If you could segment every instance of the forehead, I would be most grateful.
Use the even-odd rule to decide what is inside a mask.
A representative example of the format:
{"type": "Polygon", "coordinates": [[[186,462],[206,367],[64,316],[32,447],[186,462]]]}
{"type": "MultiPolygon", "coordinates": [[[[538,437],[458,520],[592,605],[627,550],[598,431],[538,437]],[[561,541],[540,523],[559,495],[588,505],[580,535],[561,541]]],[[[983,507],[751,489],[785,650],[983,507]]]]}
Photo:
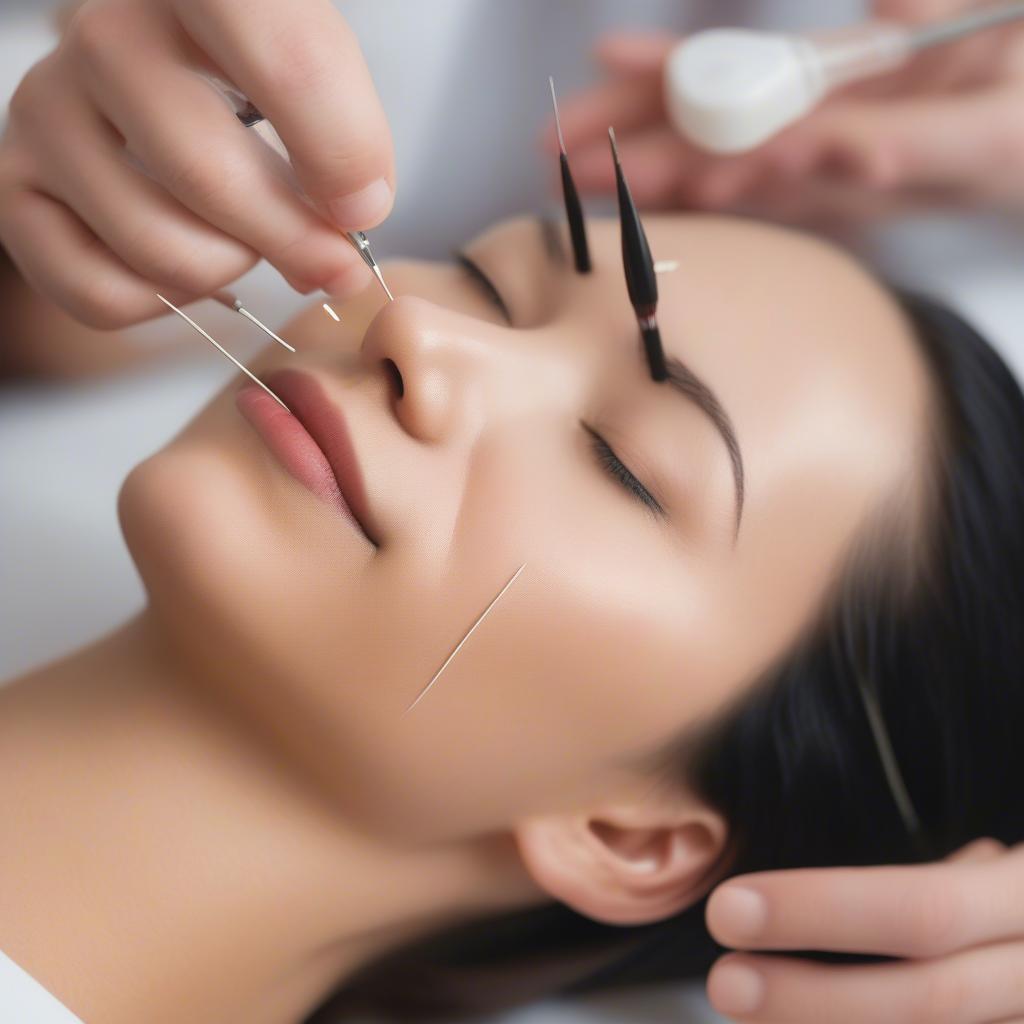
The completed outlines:
{"type": "MultiPolygon", "coordinates": [[[[922,382],[923,362],[890,293],[854,259],[833,245],[802,232],[740,218],[711,215],[646,215],[643,220],[654,259],[676,261],[677,269],[659,274],[659,318],[665,350],[691,364],[695,370],[707,369],[711,387],[721,395],[730,388],[742,393],[744,382],[771,367],[779,385],[784,371],[797,397],[804,386],[823,396],[832,386],[831,398],[860,399],[881,416],[885,407],[904,407],[922,382]]],[[[578,304],[603,317],[605,312],[628,312],[617,219],[587,218],[588,239],[597,257],[592,275],[575,275],[567,258],[561,268],[583,300],[578,304]]],[[[517,263],[523,250],[533,249],[541,260],[543,232],[534,218],[520,217],[499,223],[479,237],[482,242],[515,251],[517,263]]],[[[566,226],[555,227],[563,252],[569,251],[566,226]]]]}
{"type": "MultiPolygon", "coordinates": [[[[928,404],[927,374],[921,353],[891,294],[855,260],[837,247],[805,233],[741,218],[711,215],[648,215],[643,220],[654,259],[676,261],[677,269],[659,275],[658,319],[665,351],[680,358],[710,386],[733,421],[752,478],[749,494],[756,501],[755,479],[773,466],[792,465],[798,455],[808,469],[831,475],[839,466],[846,481],[862,480],[866,489],[878,492],[903,476],[920,438],[928,404]]],[[[568,313],[611,324],[629,313],[622,266],[618,220],[589,217],[586,227],[595,262],[592,275],[575,275],[568,259],[562,262],[568,313]]],[[[545,248],[536,219],[522,217],[498,224],[480,239],[519,254],[532,248],[540,261],[545,248]]],[[[556,229],[567,252],[567,230],[564,223],[556,229]]]]}
{"type": "MultiPolygon", "coordinates": [[[[677,261],[678,269],[659,275],[658,318],[665,350],[683,360],[717,395],[732,420],[744,458],[747,496],[739,543],[727,571],[717,573],[715,582],[732,589],[728,599],[734,624],[741,622],[745,603],[752,619],[765,626],[766,595],[788,588],[787,599],[768,602],[779,632],[788,633],[803,621],[865,517],[914,474],[928,413],[928,381],[923,359],[903,317],[887,290],[842,250],[802,233],[746,220],[716,216],[644,216],[653,258],[677,261]]],[[[569,314],[612,322],[628,304],[623,278],[618,222],[608,218],[586,222],[595,266],[589,281],[571,273],[569,314]]],[[[655,401],[665,429],[644,436],[652,444],[678,423],[669,399],[642,398],[648,413],[655,401]]],[[[540,233],[526,221],[507,225],[509,231],[540,233]]],[[[686,458],[685,436],[677,457],[686,458]]]]}
{"type": "MultiPolygon", "coordinates": [[[[732,419],[752,473],[762,475],[769,464],[756,458],[760,446],[777,457],[780,447],[809,458],[816,452],[822,464],[844,463],[847,479],[863,471],[865,483],[882,487],[903,473],[919,436],[927,404],[927,376],[921,354],[899,309],[885,287],[843,250],[807,234],[746,219],[711,215],[645,215],[644,224],[654,259],[676,261],[677,269],[658,275],[659,297],[658,317],[665,351],[680,358],[711,387],[732,419]]],[[[594,273],[576,276],[567,260],[559,273],[571,279],[569,304],[580,315],[608,323],[629,312],[623,274],[618,221],[610,218],[589,218],[586,227],[594,258],[594,273]]],[[[542,260],[541,232],[533,218],[517,218],[487,232],[497,246],[504,240],[517,252],[532,245],[542,260]]],[[[565,224],[558,226],[563,251],[569,246],[565,224]]]]}
{"type": "Polygon", "coordinates": [[[659,277],[659,308],[666,348],[688,361],[712,386],[732,415],[755,474],[774,462],[782,445],[821,468],[838,466],[847,480],[860,476],[867,488],[884,489],[904,473],[921,431],[928,393],[921,354],[891,294],[858,263],[840,249],[805,234],[750,221],[719,217],[651,218],[648,233],[655,258],[678,260],[679,269],[659,277]]]}
{"type": "MultiPolygon", "coordinates": [[[[819,599],[849,542],[879,503],[916,478],[928,412],[929,390],[923,357],[890,293],[852,258],[834,246],[801,233],[747,221],[719,217],[651,218],[647,228],[654,258],[678,260],[680,269],[658,278],[664,342],[711,384],[732,416],[747,465],[748,495],[745,547],[736,563],[736,607],[748,596],[758,615],[764,614],[763,595],[791,588],[791,600],[777,603],[780,630],[791,632],[819,599]]],[[[616,246],[617,230],[601,244],[616,246]]]]}

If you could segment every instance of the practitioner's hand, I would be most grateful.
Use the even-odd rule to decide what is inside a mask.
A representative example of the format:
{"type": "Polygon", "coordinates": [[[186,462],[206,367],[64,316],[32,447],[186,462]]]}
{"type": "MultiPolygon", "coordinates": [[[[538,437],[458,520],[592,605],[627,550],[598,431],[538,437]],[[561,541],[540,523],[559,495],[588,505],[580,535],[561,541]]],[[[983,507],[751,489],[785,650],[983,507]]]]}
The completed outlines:
{"type": "Polygon", "coordinates": [[[708,928],[721,944],[747,950],[819,950],[879,954],[907,959],[875,964],[829,964],[793,958],[730,953],[718,960],[708,978],[708,996],[717,1010],[743,1022],[858,1024],[989,1024],[1024,1020],[1024,843],[1009,850],[995,840],[983,839],[970,844],[940,863],[915,866],[814,869],[759,873],[728,880],[712,894],[707,907],[708,928]],[[744,928],[744,913],[752,923],[759,915],[752,902],[730,896],[741,887],[763,896],[763,915],[757,928],[744,928]]]}
{"type": "MultiPolygon", "coordinates": [[[[618,145],[635,199],[648,207],[738,208],[788,221],[819,224],[856,222],[913,207],[984,204],[1024,208],[1024,28],[1009,25],[925,54],[902,71],[839,92],[815,112],[750,153],[725,156],[707,154],[682,139],[668,122],[661,94],[662,64],[678,38],[664,35],[613,33],[599,43],[596,55],[607,73],[603,84],[560,100],[560,114],[574,176],[581,191],[612,193],[614,180],[607,139],[607,125],[615,125],[618,145]]],[[[955,13],[976,5],[965,0],[875,0],[877,17],[916,23],[955,13]]],[[[544,131],[545,146],[555,152],[553,123],[544,131]]]]}
{"type": "Polygon", "coordinates": [[[0,145],[0,240],[31,284],[83,322],[100,327],[124,326],[166,311],[154,294],[158,288],[179,302],[225,287],[264,256],[301,292],[321,287],[342,296],[366,285],[368,270],[339,229],[367,229],[381,222],[392,206],[393,155],[388,125],[356,39],[329,0],[246,0],[87,0],[76,10],[57,49],[28,72],[11,101],[9,125],[0,145]],[[317,205],[317,212],[275,173],[266,145],[240,124],[226,100],[193,70],[200,69],[235,85],[274,124],[288,148],[299,180],[317,205]],[[144,174],[125,160],[125,148],[147,169],[144,174]]]}

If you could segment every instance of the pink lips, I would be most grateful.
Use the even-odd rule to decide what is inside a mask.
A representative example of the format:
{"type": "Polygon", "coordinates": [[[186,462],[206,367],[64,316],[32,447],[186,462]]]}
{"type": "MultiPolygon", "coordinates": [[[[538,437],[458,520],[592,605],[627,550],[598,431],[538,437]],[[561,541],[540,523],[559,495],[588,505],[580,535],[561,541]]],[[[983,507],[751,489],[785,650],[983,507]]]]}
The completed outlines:
{"type": "Polygon", "coordinates": [[[310,374],[295,369],[285,369],[268,376],[265,382],[285,403],[292,412],[287,411],[258,385],[247,381],[236,393],[237,407],[290,474],[321,500],[334,505],[373,543],[377,545],[367,520],[368,512],[361,473],[343,415],[329,400],[318,380],[310,374]]]}

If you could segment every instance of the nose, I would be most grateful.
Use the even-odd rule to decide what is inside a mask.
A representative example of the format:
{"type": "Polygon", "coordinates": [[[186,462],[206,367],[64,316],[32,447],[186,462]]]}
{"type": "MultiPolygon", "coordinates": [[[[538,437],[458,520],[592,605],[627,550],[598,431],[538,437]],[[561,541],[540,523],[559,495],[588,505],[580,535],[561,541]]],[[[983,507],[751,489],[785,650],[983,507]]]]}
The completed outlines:
{"type": "Polygon", "coordinates": [[[498,380],[507,383],[513,375],[522,373],[509,338],[496,336],[511,331],[458,313],[415,296],[402,295],[382,308],[368,327],[362,343],[360,359],[367,371],[387,377],[390,403],[405,431],[423,442],[441,443],[455,432],[477,429],[484,414],[493,412],[503,399],[498,392],[498,380]]]}

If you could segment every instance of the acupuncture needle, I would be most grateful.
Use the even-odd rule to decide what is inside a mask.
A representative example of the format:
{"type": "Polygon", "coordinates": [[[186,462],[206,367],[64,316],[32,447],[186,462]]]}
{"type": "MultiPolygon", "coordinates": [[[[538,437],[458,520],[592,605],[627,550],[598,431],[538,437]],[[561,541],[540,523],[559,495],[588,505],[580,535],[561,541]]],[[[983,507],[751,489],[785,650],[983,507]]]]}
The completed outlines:
{"type": "Polygon", "coordinates": [[[524,562],[508,581],[470,628],[458,645],[454,648],[430,681],[421,691],[414,701],[406,709],[406,713],[414,708],[434,685],[448,665],[497,602],[508,589],[526,566],[524,562]]]}
{"type": "Polygon", "coordinates": [[[156,293],[158,298],[174,312],[183,319],[195,330],[212,344],[237,367],[279,403],[286,411],[291,412],[288,406],[265,384],[185,313],[160,294],[156,293]]]}
{"type": "MultiPolygon", "coordinates": [[[[218,85],[235,108],[235,116],[244,127],[251,128],[259,139],[263,142],[280,158],[285,177],[289,184],[303,195],[304,191],[295,174],[287,148],[271,122],[267,120],[253,103],[232,89],[226,89],[222,81],[218,85]]],[[[343,235],[354,246],[366,265],[374,275],[390,301],[394,301],[394,297],[384,280],[383,275],[370,247],[369,241],[363,231],[344,231],[343,235]]]]}
{"type": "Polygon", "coordinates": [[[582,209],[575,184],[570,170],[564,138],[561,128],[553,77],[549,75],[549,84],[556,129],[560,152],[559,157],[562,186],[576,270],[580,273],[590,273],[591,263],[582,209]]]}
{"type": "Polygon", "coordinates": [[[668,376],[656,314],[658,293],[655,269],[644,229],[627,184],[619,157],[614,129],[611,125],[608,130],[615,172],[620,219],[621,249],[628,294],[638,322],[652,377],[656,381],[665,380],[668,376]]]}
{"type": "Polygon", "coordinates": [[[362,231],[346,231],[345,235],[354,246],[365,263],[373,273],[384,290],[389,300],[393,302],[394,298],[384,279],[379,266],[372,253],[368,239],[362,231]]]}
{"type": "Polygon", "coordinates": [[[281,338],[243,306],[238,298],[229,291],[223,289],[214,293],[211,297],[228,308],[240,314],[252,322],[264,332],[291,352],[296,352],[295,348],[281,338]]]}

